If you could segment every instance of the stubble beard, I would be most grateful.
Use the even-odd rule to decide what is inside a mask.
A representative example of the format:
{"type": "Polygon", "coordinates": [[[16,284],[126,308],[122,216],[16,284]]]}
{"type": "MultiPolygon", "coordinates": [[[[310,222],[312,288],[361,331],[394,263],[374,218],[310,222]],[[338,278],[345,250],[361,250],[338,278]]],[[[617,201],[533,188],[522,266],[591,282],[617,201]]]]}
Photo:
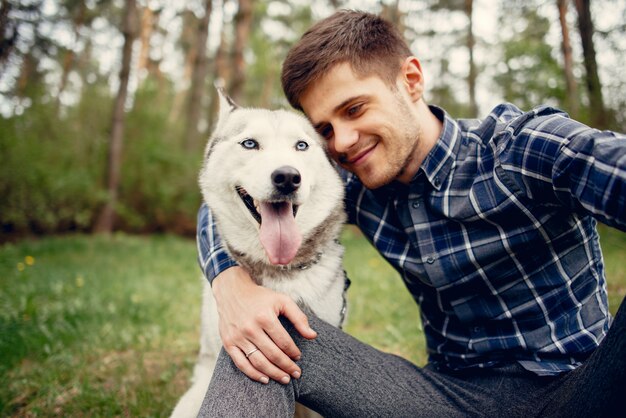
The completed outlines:
{"type": "Polygon", "coordinates": [[[361,181],[368,189],[376,189],[392,182],[404,176],[407,171],[416,157],[417,149],[420,142],[421,127],[416,120],[408,116],[408,110],[405,102],[400,102],[401,110],[405,115],[400,122],[400,140],[394,143],[400,147],[395,146],[393,151],[400,153],[397,159],[390,156],[387,160],[389,166],[380,178],[374,178],[371,176],[364,175],[361,181]]]}

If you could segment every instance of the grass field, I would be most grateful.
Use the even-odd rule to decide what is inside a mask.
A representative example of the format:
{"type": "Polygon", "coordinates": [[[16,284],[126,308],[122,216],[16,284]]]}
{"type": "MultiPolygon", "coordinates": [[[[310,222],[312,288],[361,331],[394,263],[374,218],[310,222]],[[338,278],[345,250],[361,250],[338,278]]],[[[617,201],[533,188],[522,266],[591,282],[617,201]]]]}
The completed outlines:
{"type": "MultiPolygon", "coordinates": [[[[116,235],[109,238],[85,236],[55,237],[0,246],[0,394],[0,416],[167,416],[181,393],[186,389],[197,349],[201,281],[195,259],[195,245],[193,241],[170,236],[144,237],[116,235]]],[[[424,344],[416,307],[396,274],[353,229],[346,229],[342,239],[347,248],[345,265],[353,282],[350,292],[350,313],[347,331],[378,348],[405,356],[420,364],[425,362],[424,344]]],[[[603,228],[601,232],[605,252],[611,307],[613,313],[626,292],[626,234],[603,228]]]]}

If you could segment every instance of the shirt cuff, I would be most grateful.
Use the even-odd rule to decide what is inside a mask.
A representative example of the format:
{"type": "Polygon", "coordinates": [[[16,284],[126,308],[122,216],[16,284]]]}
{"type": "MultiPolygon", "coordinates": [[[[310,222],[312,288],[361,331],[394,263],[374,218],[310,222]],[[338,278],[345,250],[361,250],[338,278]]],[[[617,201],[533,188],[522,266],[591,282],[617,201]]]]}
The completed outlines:
{"type": "Polygon", "coordinates": [[[202,273],[211,284],[217,275],[229,268],[238,265],[225,250],[221,243],[221,239],[214,226],[215,224],[213,217],[206,204],[203,204],[200,208],[198,214],[197,235],[196,240],[197,244],[198,260],[202,273]]]}

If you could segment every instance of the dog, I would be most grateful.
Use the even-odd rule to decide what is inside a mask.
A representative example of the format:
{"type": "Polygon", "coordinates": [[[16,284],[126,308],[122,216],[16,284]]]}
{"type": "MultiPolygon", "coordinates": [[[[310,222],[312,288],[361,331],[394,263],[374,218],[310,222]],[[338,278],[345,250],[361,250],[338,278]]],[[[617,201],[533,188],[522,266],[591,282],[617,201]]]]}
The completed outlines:
{"type": "MultiPolygon", "coordinates": [[[[258,284],[289,295],[302,307],[306,307],[323,320],[335,326],[341,326],[346,314],[345,292],[348,284],[342,264],[343,248],[338,240],[345,218],[343,202],[343,186],[340,176],[325,152],[324,142],[304,116],[285,110],[270,110],[239,107],[219,88],[219,117],[213,133],[207,144],[199,181],[203,198],[211,210],[225,249],[238,264],[244,267],[258,284]]],[[[192,386],[179,401],[171,417],[195,417],[200,409],[222,344],[219,336],[217,311],[210,285],[204,279],[199,360],[194,369],[192,386]]]]}

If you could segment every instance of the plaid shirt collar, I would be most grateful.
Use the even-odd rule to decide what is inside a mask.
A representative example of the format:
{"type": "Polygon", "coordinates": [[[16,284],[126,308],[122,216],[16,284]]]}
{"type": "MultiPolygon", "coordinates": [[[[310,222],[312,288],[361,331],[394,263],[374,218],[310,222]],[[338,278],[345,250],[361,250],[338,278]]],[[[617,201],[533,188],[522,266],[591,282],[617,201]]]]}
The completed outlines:
{"type": "Polygon", "coordinates": [[[456,121],[451,118],[444,110],[439,107],[433,105],[429,105],[430,110],[443,124],[443,128],[439,138],[431,150],[427,155],[421,166],[408,186],[395,180],[389,184],[372,191],[379,198],[392,198],[399,195],[410,193],[422,180],[425,177],[435,190],[440,190],[444,181],[449,175],[454,164],[459,147],[462,140],[462,134],[456,121]]]}

